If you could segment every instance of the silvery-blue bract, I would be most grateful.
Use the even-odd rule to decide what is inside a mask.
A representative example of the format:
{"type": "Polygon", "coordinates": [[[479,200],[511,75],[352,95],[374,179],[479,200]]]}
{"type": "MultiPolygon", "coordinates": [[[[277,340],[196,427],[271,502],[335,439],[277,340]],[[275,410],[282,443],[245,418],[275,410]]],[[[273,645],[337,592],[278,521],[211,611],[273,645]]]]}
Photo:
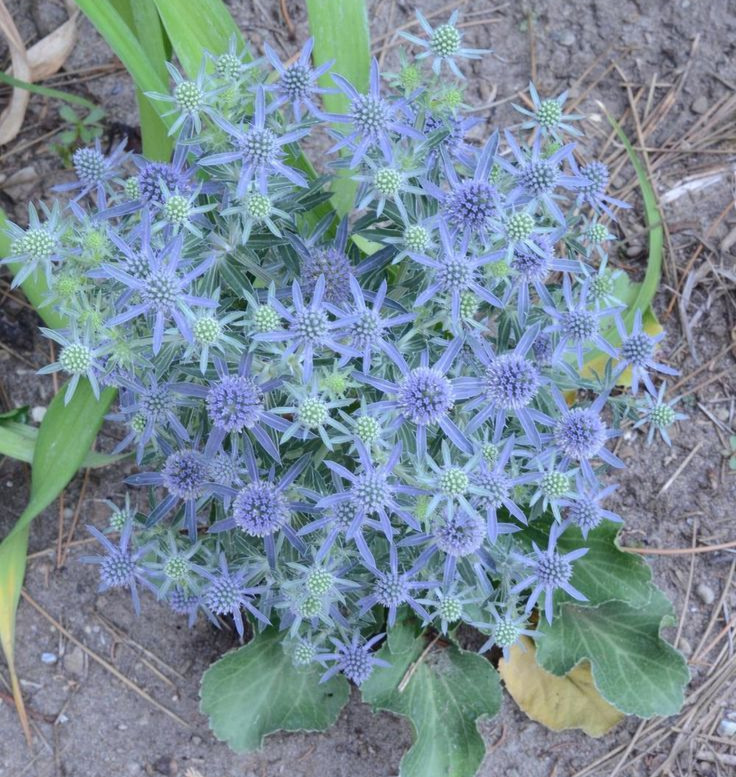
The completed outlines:
{"type": "Polygon", "coordinates": [[[403,608],[444,633],[461,622],[474,625],[505,651],[522,635],[534,634],[527,619],[536,605],[552,620],[556,590],[584,599],[571,580],[586,547],[563,554],[556,541],[573,524],[586,535],[604,520],[622,520],[603,505],[615,486],[601,481],[605,465],[622,466],[610,446],[622,418],[640,419],[665,436],[678,414],[654,385],[652,372],[674,372],[654,358],[659,336],[649,336],[639,314],[628,332],[606,255],[613,209],[625,205],[605,194],[608,172],[602,162],[577,163],[575,116],[563,113],[565,96],[542,100],[532,86],[533,108],[519,127],[477,138],[477,121],[463,115],[461,94],[444,72],[459,74],[457,59],[483,55],[463,46],[454,18],[434,29],[420,16],[427,39],[410,37],[421,53],[387,84],[374,60],[366,93],[334,74],[334,86],[321,85],[330,64],[311,65],[312,41],[287,66],[270,46],[265,61],[254,62],[233,45],[221,56],[209,55],[194,82],[172,68],[173,94],[152,96],[169,102],[177,147],[169,163],[94,148],[74,153],[78,182],[62,187],[76,197],[66,208],[30,208],[28,228],[10,225],[11,260],[23,263],[15,282],[44,273],[51,287],[48,301],[73,322],[68,331],[43,331],[60,345],[58,361],[43,370],[69,374],[68,401],[81,377],[120,389],[116,420],[126,425],[118,450],[135,449],[141,471],[126,482],[141,488],[139,510],[116,510],[110,523],[119,540],[90,529],[103,545],[103,555],[89,558],[100,566],[102,588],[129,587],[137,609],[140,583],[190,619],[231,615],[239,632],[274,624],[297,665],[316,662],[360,684],[380,662],[371,651],[403,608]],[[355,180],[355,208],[340,219],[327,202],[332,171],[355,180]],[[317,176],[300,155],[326,136],[333,157],[317,176]],[[350,105],[345,115],[325,114],[320,96],[339,90],[350,105]],[[545,546],[518,540],[526,525],[551,523],[545,546]],[[643,405],[614,389],[627,368],[633,372],[633,396],[644,386],[643,405]],[[600,353],[610,360],[601,374],[582,379],[580,367],[600,353]]]}

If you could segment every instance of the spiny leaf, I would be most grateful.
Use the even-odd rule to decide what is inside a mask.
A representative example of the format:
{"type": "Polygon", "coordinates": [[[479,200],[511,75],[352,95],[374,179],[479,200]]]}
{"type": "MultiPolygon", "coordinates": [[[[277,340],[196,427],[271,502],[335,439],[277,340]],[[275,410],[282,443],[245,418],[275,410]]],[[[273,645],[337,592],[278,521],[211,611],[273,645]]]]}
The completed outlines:
{"type": "Polygon", "coordinates": [[[497,673],[486,659],[474,653],[464,651],[453,645],[435,644],[425,653],[427,634],[419,633],[411,621],[400,620],[391,631],[386,644],[377,655],[390,663],[391,667],[377,667],[361,688],[363,700],[371,704],[375,710],[388,710],[409,718],[415,730],[415,743],[401,760],[401,777],[473,777],[483,758],[486,749],[476,726],[477,719],[494,716],[501,705],[501,691],[497,673]]]}
{"type": "Polygon", "coordinates": [[[625,716],[603,699],[594,685],[589,662],[583,661],[562,677],[554,675],[541,668],[536,660],[536,648],[533,640],[523,635],[520,645],[514,645],[510,650],[509,660],[500,659],[499,672],[507,690],[522,710],[532,719],[555,731],[579,728],[589,735],[597,737],[607,732],[625,716]]]}
{"type": "Polygon", "coordinates": [[[690,677],[686,661],[680,653],[660,636],[661,625],[671,619],[671,605],[659,589],[653,589],[650,601],[643,605],[633,606],[621,601],[609,601],[594,607],[565,602],[551,625],[541,624],[542,635],[537,644],[537,660],[544,669],[556,675],[565,675],[583,660],[589,660],[595,685],[603,698],[623,712],[644,718],[676,714],[684,702],[684,689],[690,677]]]}
{"type": "Polygon", "coordinates": [[[344,677],[337,676],[322,684],[318,683],[322,670],[316,665],[302,669],[296,668],[281,645],[281,636],[277,629],[268,629],[253,638],[247,645],[227,654],[206,671],[201,682],[201,711],[208,716],[212,730],[219,739],[225,740],[235,752],[247,752],[261,747],[265,736],[276,731],[323,730],[334,724],[349,695],[349,687],[344,677]]]}

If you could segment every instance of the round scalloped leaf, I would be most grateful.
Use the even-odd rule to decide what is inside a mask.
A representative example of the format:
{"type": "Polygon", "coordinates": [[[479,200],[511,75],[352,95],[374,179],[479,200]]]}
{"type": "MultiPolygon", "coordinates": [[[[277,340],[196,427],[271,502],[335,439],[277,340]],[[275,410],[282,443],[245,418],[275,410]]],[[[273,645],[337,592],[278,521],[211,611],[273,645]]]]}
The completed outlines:
{"type": "Polygon", "coordinates": [[[438,641],[425,652],[429,644],[427,635],[418,631],[411,623],[399,622],[392,631],[387,642],[378,654],[380,658],[390,662],[391,666],[376,668],[361,688],[363,700],[371,704],[375,710],[387,710],[407,717],[411,720],[415,733],[415,742],[401,760],[400,777],[473,777],[485,754],[485,746],[475,724],[478,719],[496,715],[501,703],[501,693],[498,675],[489,662],[481,656],[438,641]]]}
{"type": "Polygon", "coordinates": [[[237,752],[246,752],[260,748],[266,735],[280,730],[293,731],[322,731],[334,724],[349,695],[349,685],[343,676],[337,676],[320,685],[319,681],[322,671],[317,665],[303,669],[295,667],[281,645],[282,636],[273,628],[254,637],[247,645],[227,654],[208,669],[202,677],[200,710],[209,717],[210,727],[218,738],[225,741],[237,752]]]}
{"type": "Polygon", "coordinates": [[[662,623],[670,619],[671,605],[658,589],[652,587],[652,597],[645,605],[632,606],[622,601],[609,601],[596,606],[588,606],[566,602],[561,605],[559,613],[551,625],[539,624],[544,636],[537,643],[537,661],[545,670],[559,676],[568,673],[584,659],[590,662],[594,683],[603,698],[622,712],[645,718],[672,715],[679,711],[684,701],[684,689],[690,677],[685,659],[674,647],[660,637],[662,623]]]}
{"type": "MultiPolygon", "coordinates": [[[[557,545],[561,552],[565,553],[581,547],[588,547],[589,551],[585,556],[574,562],[572,584],[588,597],[588,604],[597,604],[615,599],[626,602],[633,606],[644,605],[650,601],[654,588],[651,582],[651,569],[639,555],[623,551],[618,547],[617,538],[620,526],[606,520],[584,539],[578,527],[569,527],[561,536],[557,545]]],[[[546,547],[550,522],[542,520],[535,522],[514,536],[530,545],[532,539],[541,547],[546,547]]],[[[558,602],[571,599],[564,592],[558,591],[555,598],[558,602]]]]}

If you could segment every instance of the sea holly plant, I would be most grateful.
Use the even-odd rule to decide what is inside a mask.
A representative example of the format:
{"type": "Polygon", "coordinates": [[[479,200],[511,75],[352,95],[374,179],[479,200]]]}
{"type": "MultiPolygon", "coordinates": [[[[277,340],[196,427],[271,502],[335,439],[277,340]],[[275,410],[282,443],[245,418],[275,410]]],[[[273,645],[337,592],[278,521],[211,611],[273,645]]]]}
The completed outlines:
{"type": "Polygon", "coordinates": [[[409,36],[415,55],[389,78],[373,60],[366,84],[352,82],[311,60],[312,40],[284,63],[270,47],[259,61],[237,44],[207,53],[201,68],[172,69],[171,96],[153,89],[148,96],[161,104],[176,145],[169,161],[126,156],[121,148],[85,167],[71,204],[35,209],[28,229],[12,224],[10,261],[48,282],[46,305],[65,317],[69,326],[44,330],[61,348],[52,369],[71,377],[63,401],[72,401],[79,386],[118,390],[116,420],[125,426],[121,448],[135,452],[139,471],[127,478],[129,505],[116,509],[105,532],[89,527],[101,548],[87,559],[99,568],[101,588],[153,594],[189,621],[230,622],[245,645],[208,669],[202,684],[202,707],[217,734],[238,750],[253,749],[271,731],[324,728],[335,720],[353,682],[373,706],[410,717],[417,740],[402,762],[402,775],[473,775],[485,753],[475,722],[495,714],[501,702],[495,659],[511,660],[520,643],[536,645],[537,662],[548,672],[563,676],[587,660],[596,691],[609,706],[644,717],[677,712],[688,675],[683,658],[659,636],[671,613],[644,562],[615,545],[620,517],[607,505],[620,461],[612,448],[623,423],[652,425],[661,433],[682,418],[656,386],[659,373],[671,374],[640,316],[629,326],[606,273],[618,201],[605,194],[606,166],[575,161],[576,118],[564,112],[564,97],[543,99],[532,89],[534,107],[515,128],[493,129],[479,143],[468,135],[475,123],[463,114],[461,65],[486,53],[465,47],[456,15],[434,28],[420,15],[424,37],[409,36]],[[324,211],[333,179],[354,182],[352,206],[345,215],[324,211]],[[331,155],[317,174],[302,162],[306,142],[326,139],[331,155]],[[591,355],[605,354],[604,368],[585,375],[581,369],[591,355]],[[345,111],[327,110],[323,101],[342,94],[345,111]],[[471,630],[480,631],[480,652],[467,649],[471,630]],[[624,369],[635,375],[633,391],[621,386],[624,369]]]}

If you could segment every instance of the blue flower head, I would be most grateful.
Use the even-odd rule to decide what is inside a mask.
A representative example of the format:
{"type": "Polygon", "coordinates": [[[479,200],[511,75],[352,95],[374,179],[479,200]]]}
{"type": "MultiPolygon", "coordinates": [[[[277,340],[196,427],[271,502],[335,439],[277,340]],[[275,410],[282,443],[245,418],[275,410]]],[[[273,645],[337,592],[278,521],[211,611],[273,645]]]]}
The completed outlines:
{"type": "Polygon", "coordinates": [[[329,71],[335,60],[328,61],[316,68],[312,67],[310,61],[315,39],[309,37],[295,61],[287,65],[283,64],[274,49],[268,43],[264,43],[264,51],[268,60],[277,72],[279,77],[276,83],[264,87],[277,95],[276,100],[268,107],[271,112],[288,103],[291,107],[296,121],[301,121],[304,109],[317,118],[322,118],[323,115],[316,101],[317,94],[334,94],[337,90],[318,86],[318,79],[329,71]]]}
{"type": "Polygon", "coordinates": [[[369,150],[378,149],[387,162],[391,162],[393,158],[392,141],[395,135],[423,140],[423,135],[408,122],[411,115],[407,103],[402,99],[391,100],[381,95],[380,77],[378,62],[374,57],[371,64],[369,92],[360,94],[345,78],[336,74],[332,75],[334,81],[349,100],[348,114],[328,115],[331,121],[351,124],[351,130],[330,149],[331,153],[347,147],[354,151],[349,165],[354,168],[365,156],[369,150]]]}
{"type": "Polygon", "coordinates": [[[488,50],[473,49],[462,47],[462,34],[456,25],[459,13],[457,10],[453,12],[448,21],[434,28],[429,23],[418,9],[416,13],[417,20],[428,37],[424,39],[403,31],[399,32],[402,36],[425,50],[416,57],[420,60],[426,58],[433,57],[432,68],[435,73],[439,75],[442,69],[442,65],[446,63],[451,71],[457,78],[465,79],[454,58],[480,59],[488,50]]]}

